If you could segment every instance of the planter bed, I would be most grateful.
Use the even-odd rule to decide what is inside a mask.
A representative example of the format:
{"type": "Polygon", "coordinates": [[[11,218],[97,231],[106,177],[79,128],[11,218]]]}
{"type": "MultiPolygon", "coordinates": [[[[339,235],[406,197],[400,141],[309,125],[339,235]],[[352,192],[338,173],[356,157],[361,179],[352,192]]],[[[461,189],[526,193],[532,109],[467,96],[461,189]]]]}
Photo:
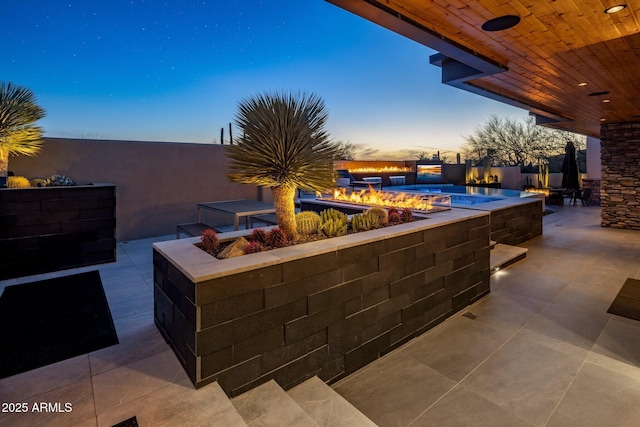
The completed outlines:
{"type": "Polygon", "coordinates": [[[543,223],[544,199],[536,197],[526,197],[524,198],[505,198],[497,201],[485,203],[462,209],[471,209],[481,211],[487,211],[491,213],[491,240],[504,244],[511,245],[518,245],[537,236],[543,235],[543,223]]]}
{"type": "Polygon", "coordinates": [[[0,280],[108,262],[116,261],[115,219],[116,187],[111,184],[94,184],[63,187],[49,187],[0,190],[0,280]]]}
{"type": "MultiPolygon", "coordinates": [[[[490,213],[472,210],[455,209],[432,215],[425,220],[223,260],[216,259],[195,246],[199,238],[182,239],[154,244],[154,322],[172,347],[196,388],[217,381],[230,396],[237,395],[272,378],[287,389],[314,375],[328,382],[336,381],[429,329],[489,292],[490,213]]],[[[234,238],[247,232],[239,231],[220,235],[234,238]]]]}

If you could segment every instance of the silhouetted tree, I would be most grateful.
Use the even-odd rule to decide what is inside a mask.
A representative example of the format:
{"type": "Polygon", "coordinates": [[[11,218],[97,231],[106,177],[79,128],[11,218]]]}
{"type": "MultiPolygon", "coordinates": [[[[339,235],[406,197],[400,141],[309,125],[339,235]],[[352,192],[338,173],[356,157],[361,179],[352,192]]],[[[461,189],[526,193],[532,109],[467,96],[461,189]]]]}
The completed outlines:
{"type": "Polygon", "coordinates": [[[492,162],[494,166],[518,166],[523,167],[540,163],[542,159],[564,153],[564,148],[568,140],[572,141],[578,149],[586,146],[586,137],[566,131],[556,130],[536,125],[534,117],[530,116],[525,120],[519,120],[511,118],[504,119],[492,114],[483,125],[475,131],[473,135],[465,136],[466,144],[462,147],[465,157],[471,160],[475,165],[479,165],[484,159],[488,150],[492,150],[492,162]]]}
{"type": "Polygon", "coordinates": [[[335,143],[337,152],[336,156],[336,160],[352,161],[355,160],[355,153],[356,149],[354,144],[350,142],[336,141],[335,143]]]}

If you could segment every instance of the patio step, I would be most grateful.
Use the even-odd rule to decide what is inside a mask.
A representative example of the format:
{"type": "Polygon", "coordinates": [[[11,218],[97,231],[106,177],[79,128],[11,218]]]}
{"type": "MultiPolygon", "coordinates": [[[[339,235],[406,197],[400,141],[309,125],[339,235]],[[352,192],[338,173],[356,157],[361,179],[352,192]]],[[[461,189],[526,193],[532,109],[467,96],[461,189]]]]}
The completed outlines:
{"type": "Polygon", "coordinates": [[[263,384],[232,399],[231,400],[238,412],[249,426],[300,426],[319,427],[340,426],[349,427],[353,426],[376,427],[373,422],[317,377],[313,377],[286,392],[273,380],[263,384]]]}
{"type": "Polygon", "coordinates": [[[318,425],[323,427],[336,426],[342,426],[346,427],[357,426],[367,426],[376,427],[374,423],[334,390],[317,377],[313,377],[308,380],[289,390],[287,393],[318,425]]]}
{"type": "Polygon", "coordinates": [[[214,383],[207,386],[209,392],[215,392],[216,407],[217,406],[221,407],[221,410],[210,419],[211,425],[218,425],[228,427],[247,427],[246,423],[236,409],[217,382],[214,383]]]}
{"type": "Polygon", "coordinates": [[[318,427],[318,425],[273,379],[232,399],[231,400],[240,415],[248,425],[266,427],[275,426],[283,426],[318,427]]]}
{"type": "Polygon", "coordinates": [[[490,251],[490,272],[492,274],[512,264],[525,258],[529,249],[520,247],[497,243],[490,251]]]}

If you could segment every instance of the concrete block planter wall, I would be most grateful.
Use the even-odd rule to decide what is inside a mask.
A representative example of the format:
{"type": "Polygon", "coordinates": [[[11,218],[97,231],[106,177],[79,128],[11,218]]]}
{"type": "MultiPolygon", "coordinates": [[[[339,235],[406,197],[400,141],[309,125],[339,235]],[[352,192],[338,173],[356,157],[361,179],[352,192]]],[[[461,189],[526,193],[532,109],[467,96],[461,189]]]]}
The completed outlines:
{"type": "Polygon", "coordinates": [[[496,201],[472,206],[467,208],[480,211],[486,211],[491,213],[490,226],[491,224],[491,240],[504,244],[511,245],[517,245],[542,234],[543,232],[543,225],[544,199],[533,196],[534,197],[516,198],[506,198],[496,201]]]}
{"type": "Polygon", "coordinates": [[[332,383],[429,329],[489,292],[489,256],[490,216],[488,212],[457,209],[432,215],[426,220],[224,260],[217,260],[195,246],[198,238],[184,239],[154,244],[154,300],[156,325],[171,345],[195,386],[200,387],[217,380],[228,395],[236,395],[273,378],[286,389],[314,375],[332,383]]]}
{"type": "Polygon", "coordinates": [[[115,210],[116,203],[115,186],[111,184],[96,184],[79,186],[14,189],[0,189],[0,266],[0,280],[107,262],[116,261],[115,210]]]}
{"type": "Polygon", "coordinates": [[[542,234],[543,231],[542,220],[543,215],[541,206],[545,203],[541,200],[526,202],[499,209],[495,209],[491,211],[491,239],[500,243],[510,245],[517,245],[542,234]]]}

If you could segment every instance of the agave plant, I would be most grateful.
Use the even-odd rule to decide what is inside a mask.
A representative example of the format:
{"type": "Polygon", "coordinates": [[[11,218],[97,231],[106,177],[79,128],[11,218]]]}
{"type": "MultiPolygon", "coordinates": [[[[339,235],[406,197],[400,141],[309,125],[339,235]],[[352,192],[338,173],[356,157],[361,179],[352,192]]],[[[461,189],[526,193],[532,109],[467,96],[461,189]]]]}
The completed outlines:
{"type": "Polygon", "coordinates": [[[8,155],[20,155],[35,156],[41,148],[42,129],[33,123],[45,116],[45,110],[36,104],[35,95],[27,88],[10,83],[0,82],[0,187],[6,187],[8,168],[8,155]]]}
{"type": "Polygon", "coordinates": [[[293,241],[297,238],[294,200],[296,189],[315,191],[324,191],[335,183],[333,160],[337,154],[337,147],[324,129],[328,116],[323,100],[315,94],[265,93],[240,101],[235,123],[240,129],[240,137],[234,139],[234,145],[227,146],[227,155],[231,158],[229,179],[234,182],[271,187],[278,224],[293,241]]]}

